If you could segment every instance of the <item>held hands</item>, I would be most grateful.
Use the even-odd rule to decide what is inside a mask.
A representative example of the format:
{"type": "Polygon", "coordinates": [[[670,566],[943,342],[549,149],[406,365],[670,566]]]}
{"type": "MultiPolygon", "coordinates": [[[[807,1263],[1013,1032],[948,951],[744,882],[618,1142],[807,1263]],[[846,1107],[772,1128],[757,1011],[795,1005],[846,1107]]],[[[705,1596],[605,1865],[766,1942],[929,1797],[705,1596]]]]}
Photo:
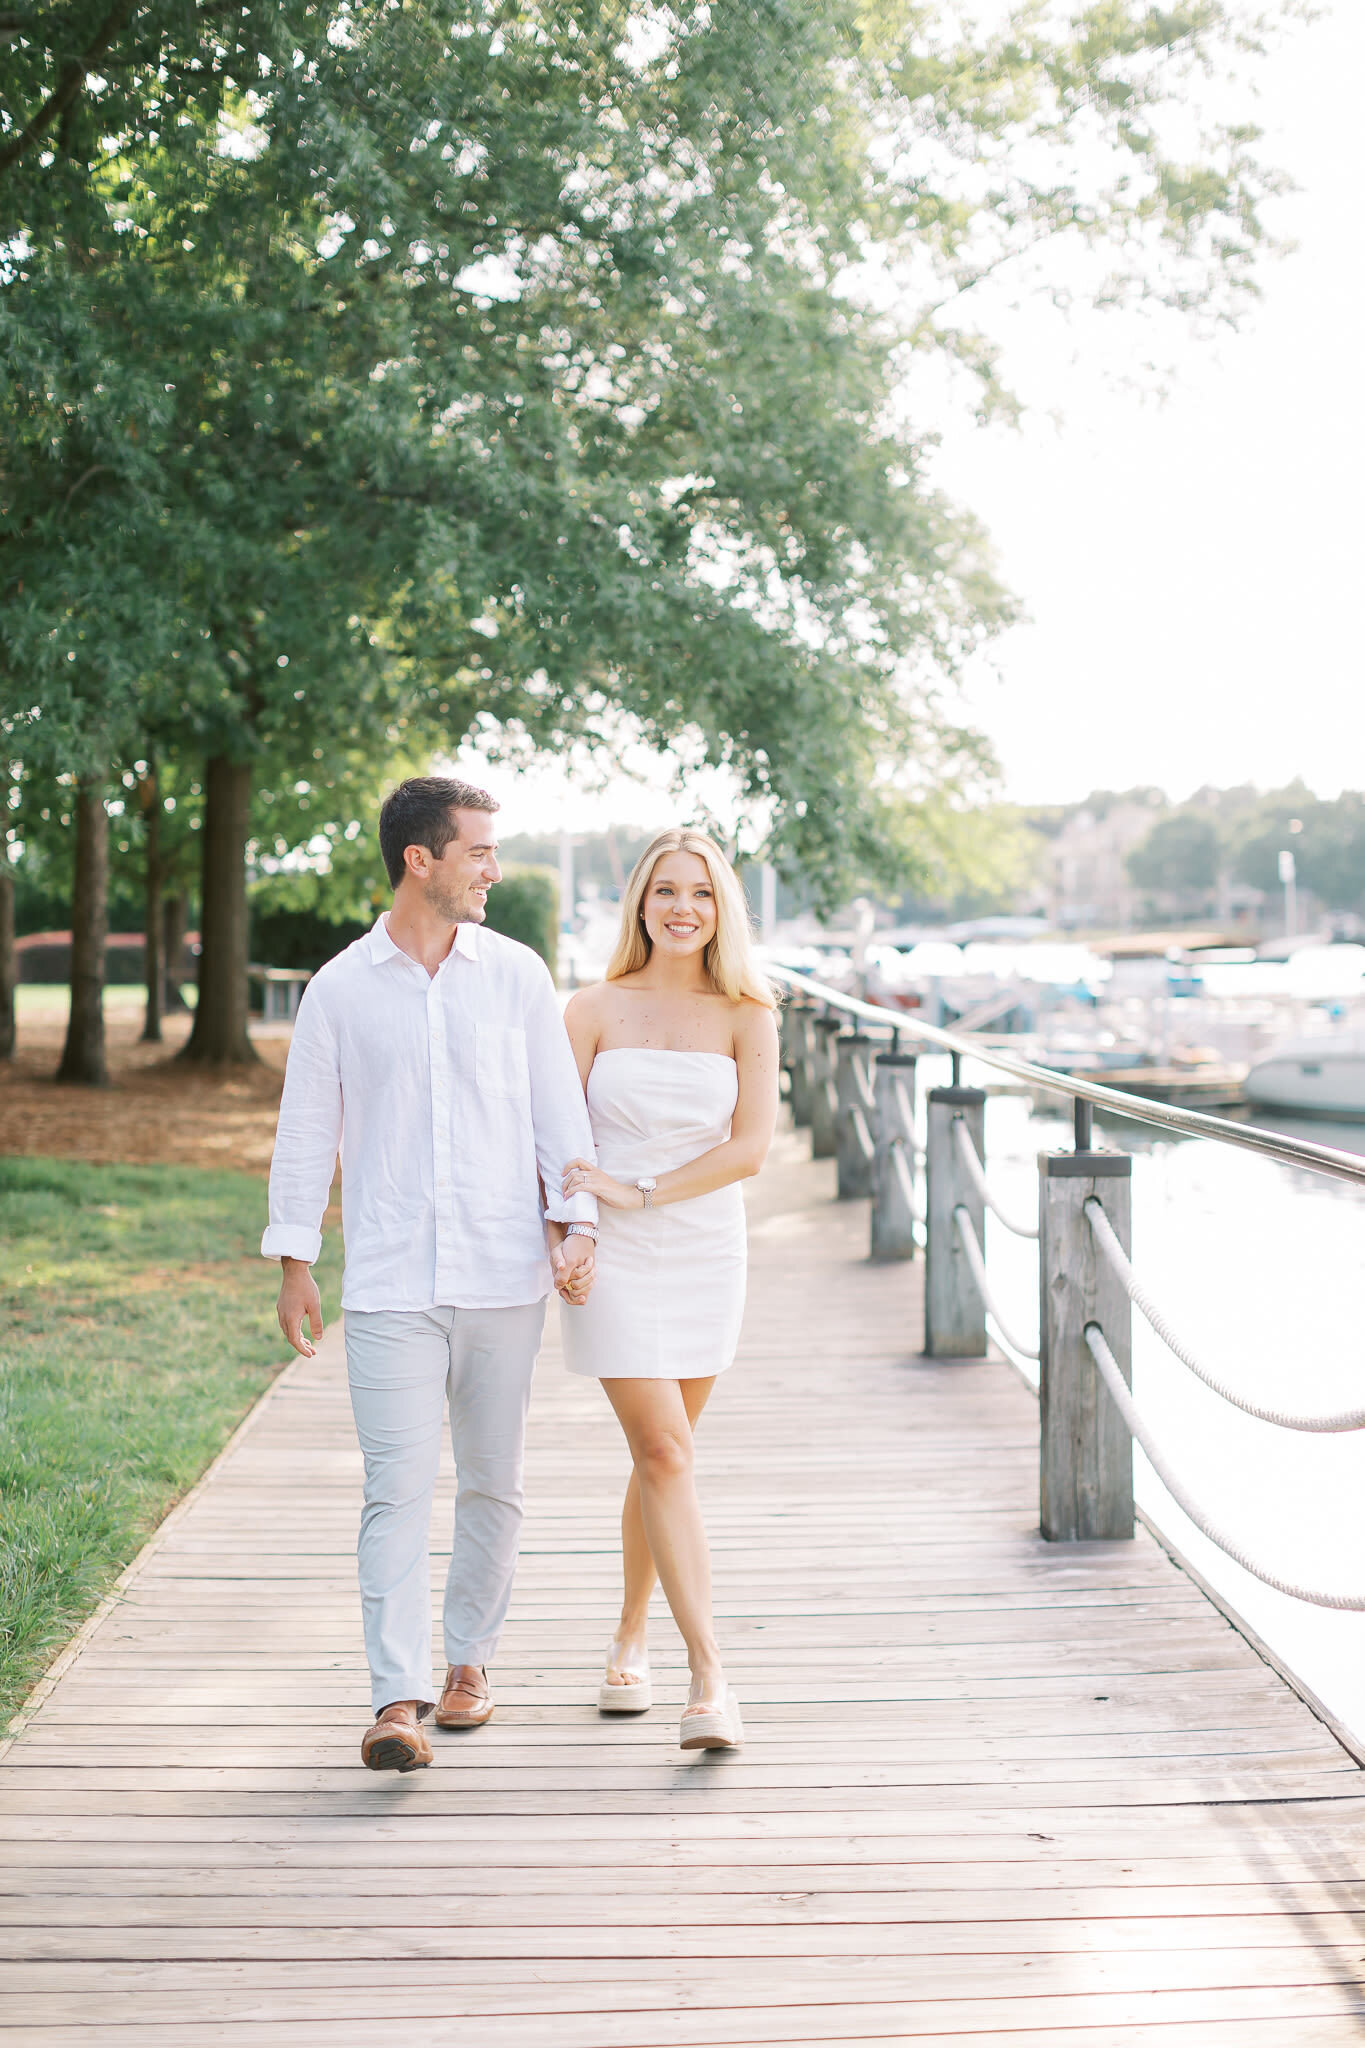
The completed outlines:
{"type": "Polygon", "coordinates": [[[595,1279],[595,1246],[592,1239],[582,1235],[573,1235],[551,1246],[550,1254],[553,1283],[562,1300],[573,1306],[581,1306],[586,1300],[595,1279]]]}
{"type": "Polygon", "coordinates": [[[644,1196],[636,1186],[620,1183],[588,1160],[576,1159],[569,1162],[563,1177],[563,1192],[566,1197],[581,1193],[591,1194],[608,1207],[622,1209],[643,1208],[644,1196]]]}
{"type": "Polygon", "coordinates": [[[282,1258],[282,1285],[277,1302],[277,1318],[283,1334],[294,1351],[305,1357],[314,1357],[316,1343],[323,1335],[323,1321],[319,1289],[307,1263],[299,1259],[282,1258]],[[307,1319],[312,1341],[303,1335],[303,1323],[307,1319]]]}

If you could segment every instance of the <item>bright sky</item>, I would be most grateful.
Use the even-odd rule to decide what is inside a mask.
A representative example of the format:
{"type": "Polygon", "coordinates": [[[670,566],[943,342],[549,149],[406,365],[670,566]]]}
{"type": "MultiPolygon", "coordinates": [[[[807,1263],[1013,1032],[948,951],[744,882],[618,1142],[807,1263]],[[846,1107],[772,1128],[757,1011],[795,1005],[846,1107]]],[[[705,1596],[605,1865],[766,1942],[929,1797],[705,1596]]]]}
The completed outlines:
{"type": "MultiPolygon", "coordinates": [[[[1271,228],[1299,248],[1262,269],[1263,299],[1240,331],[1209,340],[1171,335],[1162,350],[1176,377],[1164,403],[1139,396],[1123,375],[1154,346],[1145,326],[1120,314],[1067,324],[1040,306],[995,322],[1008,377],[1034,409],[1022,431],[974,428],[964,416],[944,415],[937,478],[950,494],[976,511],[993,534],[1004,579],[1023,601],[1030,621],[999,641],[968,687],[968,712],[997,745],[1008,796],[1021,801],[1075,801],[1094,788],[1154,783],[1180,798],[1203,783],[1277,785],[1299,774],[1322,795],[1365,784],[1365,699],[1360,620],[1365,554],[1365,381],[1359,369],[1365,310],[1365,255],[1359,194],[1359,81],[1365,74],[1365,5],[1342,0],[1322,19],[1296,32],[1260,74],[1261,96],[1253,116],[1268,132],[1267,151],[1301,189],[1274,207],[1271,228]]],[[[464,755],[504,800],[501,830],[593,829],[612,821],[666,822],[691,810],[665,794],[666,771],[594,790],[556,766],[520,778],[464,755]]]]}
{"type": "Polygon", "coordinates": [[[1179,798],[1203,783],[1278,785],[1299,774],[1322,795],[1365,784],[1365,696],[1360,615],[1365,555],[1365,382],[1359,373],[1365,317],[1365,240],[1359,198],[1359,81],[1365,73],[1365,6],[1340,0],[1330,15],[1295,33],[1262,74],[1258,121],[1268,132],[1267,151],[1301,189],[1274,207],[1272,229],[1299,248],[1262,269],[1263,300],[1240,331],[1182,346],[1177,383],[1164,405],[1143,401],[1102,373],[1149,342],[1123,315],[1096,317],[1070,331],[1041,308],[1021,318],[1008,337],[1008,367],[1028,398],[1064,412],[1059,428],[1036,415],[1022,434],[957,425],[945,434],[939,470],[945,489],[975,509],[993,533],[1006,583],[1022,597],[1031,620],[994,648],[1000,680],[977,676],[969,694],[974,717],[996,742],[1010,795],[1024,801],[1074,801],[1093,788],[1155,783],[1179,798]]]}

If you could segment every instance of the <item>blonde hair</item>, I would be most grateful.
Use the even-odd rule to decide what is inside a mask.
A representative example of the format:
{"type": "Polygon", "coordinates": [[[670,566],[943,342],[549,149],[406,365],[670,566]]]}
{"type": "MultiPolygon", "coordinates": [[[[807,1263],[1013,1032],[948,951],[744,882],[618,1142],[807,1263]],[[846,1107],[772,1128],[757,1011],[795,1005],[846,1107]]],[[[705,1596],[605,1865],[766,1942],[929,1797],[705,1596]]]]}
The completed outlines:
{"type": "Polygon", "coordinates": [[[775,993],[756,960],[747,903],[735,871],[716,842],[701,831],[675,827],[658,834],[641,855],[630,875],[621,902],[621,930],[606,971],[606,980],[615,980],[644,968],[654,946],[643,924],[643,903],[658,860],[669,853],[684,852],[698,856],[708,869],[717,911],[717,929],[705,948],[704,965],[714,989],[733,1003],[748,999],[772,1010],[776,1005],[775,993]]]}

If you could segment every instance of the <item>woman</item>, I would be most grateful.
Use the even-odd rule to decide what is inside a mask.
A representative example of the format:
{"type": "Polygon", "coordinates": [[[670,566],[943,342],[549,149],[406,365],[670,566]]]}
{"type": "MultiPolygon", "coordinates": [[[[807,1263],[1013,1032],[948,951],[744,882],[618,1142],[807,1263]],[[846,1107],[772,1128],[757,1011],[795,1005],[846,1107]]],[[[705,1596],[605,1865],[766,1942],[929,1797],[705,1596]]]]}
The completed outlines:
{"type": "Polygon", "coordinates": [[[682,1748],[737,1747],[743,1739],[738,1702],[726,1682],[712,1619],[710,1559],[693,1477],[692,1432],[718,1375],[732,1363],[744,1308],[746,1247],[741,1181],[759,1171],[772,1138],[778,1101],[778,1050],[773,993],[755,963],[743,891],[718,846],[700,831],[671,830],[657,836],[636,864],[623,899],[621,932],[604,981],[573,996],[565,1015],[587,1097],[599,1163],[572,1161],[564,1176],[565,1192],[590,1191],[601,1211],[595,1282],[583,1305],[561,1318],[568,1369],[600,1379],[626,1435],[634,1465],[621,1516],[625,1595],[598,1702],[603,1711],[638,1712],[652,1704],[645,1636],[656,1571],[687,1649],[692,1680],[679,1734],[682,1748]]]}

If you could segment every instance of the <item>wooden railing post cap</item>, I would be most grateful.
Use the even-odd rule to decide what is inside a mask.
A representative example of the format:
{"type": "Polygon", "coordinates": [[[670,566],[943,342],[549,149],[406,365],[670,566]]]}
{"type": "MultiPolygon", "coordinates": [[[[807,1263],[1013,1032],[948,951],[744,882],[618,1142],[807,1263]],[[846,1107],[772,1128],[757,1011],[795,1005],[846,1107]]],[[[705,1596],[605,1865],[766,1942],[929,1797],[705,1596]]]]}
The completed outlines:
{"type": "Polygon", "coordinates": [[[841,1044],[856,1048],[866,1046],[875,1042],[871,1035],[856,1029],[844,1034],[841,1040],[841,1044]]]}
{"type": "Polygon", "coordinates": [[[838,1016],[822,1015],[814,1019],[814,1025],[815,1029],[829,1033],[838,1033],[843,1029],[842,1021],[838,1016]]]}
{"type": "Polygon", "coordinates": [[[1086,1152],[1066,1151],[1052,1153],[1042,1152],[1037,1156],[1040,1174],[1048,1178],[1131,1178],[1132,1158],[1130,1154],[1114,1151],[1092,1151],[1086,1152]]]}
{"type": "Polygon", "coordinates": [[[885,1050],[875,1054],[875,1064],[879,1067],[915,1068],[920,1055],[916,1052],[896,1051],[885,1050]]]}
{"type": "Polygon", "coordinates": [[[987,1099],[986,1090],[979,1088],[960,1086],[945,1086],[929,1089],[926,1100],[931,1104],[942,1104],[958,1107],[970,1107],[983,1106],[987,1099]]]}

